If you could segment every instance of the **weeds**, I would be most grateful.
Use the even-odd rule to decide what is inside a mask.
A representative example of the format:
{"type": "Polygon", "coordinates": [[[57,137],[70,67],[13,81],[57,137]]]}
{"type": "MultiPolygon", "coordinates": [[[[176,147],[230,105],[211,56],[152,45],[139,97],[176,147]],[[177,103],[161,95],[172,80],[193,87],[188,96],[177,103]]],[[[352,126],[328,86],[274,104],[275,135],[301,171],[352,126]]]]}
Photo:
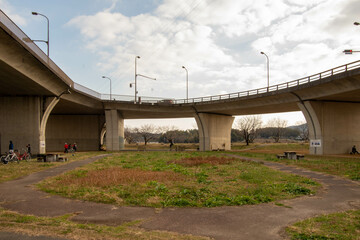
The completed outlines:
{"type": "Polygon", "coordinates": [[[353,210],[351,211],[323,215],[313,218],[308,219],[294,224],[286,229],[292,240],[306,240],[310,239],[325,240],[335,239],[340,240],[356,240],[360,239],[359,235],[360,231],[360,210],[353,210]]]}
{"type": "Polygon", "coordinates": [[[265,203],[276,200],[291,198],[312,193],[320,186],[309,179],[270,169],[260,164],[243,161],[233,158],[225,158],[218,153],[204,152],[158,152],[130,153],[119,153],[119,154],[99,160],[94,163],[82,168],[42,182],[39,186],[44,191],[69,197],[91,201],[115,204],[122,206],[179,207],[212,207],[228,205],[239,205],[265,203]]]}
{"type": "Polygon", "coordinates": [[[38,217],[30,215],[23,215],[15,212],[4,210],[0,208],[0,231],[13,232],[36,236],[45,236],[72,239],[106,239],[113,240],[117,239],[130,240],[165,240],[169,239],[190,240],[203,240],[211,238],[161,231],[148,231],[138,227],[141,223],[140,221],[136,221],[124,223],[118,226],[110,226],[90,224],[82,224],[73,222],[69,220],[75,215],[69,214],[57,217],[38,217]]]}

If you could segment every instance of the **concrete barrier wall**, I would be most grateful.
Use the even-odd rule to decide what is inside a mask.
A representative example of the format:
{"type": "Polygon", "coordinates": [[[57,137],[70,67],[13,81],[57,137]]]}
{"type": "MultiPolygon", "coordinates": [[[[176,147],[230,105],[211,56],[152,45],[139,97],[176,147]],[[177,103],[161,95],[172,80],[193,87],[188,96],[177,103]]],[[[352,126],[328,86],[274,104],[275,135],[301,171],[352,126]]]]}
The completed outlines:
{"type": "Polygon", "coordinates": [[[99,150],[100,144],[100,135],[102,127],[104,123],[104,116],[98,115],[51,115],[48,121],[46,131],[46,148],[47,152],[59,151],[63,151],[64,143],[66,142],[71,144],[76,143],[79,151],[95,151],[99,150]]]}
{"type": "Polygon", "coordinates": [[[23,152],[23,148],[25,149],[27,144],[31,144],[32,152],[37,154],[39,151],[39,139],[40,117],[40,110],[41,102],[39,97],[0,97],[0,147],[1,153],[8,152],[9,142],[11,139],[14,145],[14,149],[18,149],[19,151],[23,152]]]}

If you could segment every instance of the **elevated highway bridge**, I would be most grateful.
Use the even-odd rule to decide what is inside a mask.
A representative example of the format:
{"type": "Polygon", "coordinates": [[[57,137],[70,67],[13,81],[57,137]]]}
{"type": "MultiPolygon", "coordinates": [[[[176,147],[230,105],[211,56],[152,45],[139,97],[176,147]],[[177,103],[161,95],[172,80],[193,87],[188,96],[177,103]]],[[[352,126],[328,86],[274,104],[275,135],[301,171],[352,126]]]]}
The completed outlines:
{"type": "Polygon", "coordinates": [[[348,152],[352,145],[360,145],[360,60],[310,76],[270,87],[222,95],[166,101],[162,100],[144,100],[135,103],[133,99],[125,100],[116,96],[112,99],[105,100],[105,96],[74,82],[50,59],[33,43],[24,41],[28,37],[0,10],[0,152],[7,151],[8,143],[11,139],[19,149],[29,143],[32,145],[33,153],[42,153],[61,150],[65,141],[77,142],[83,150],[98,150],[105,132],[107,149],[114,151],[124,149],[124,119],[163,118],[174,118],[195,117],[199,130],[200,150],[231,149],[230,134],[235,115],[241,115],[298,111],[302,111],[309,126],[310,138],[321,145],[310,146],[310,154],[335,154],[348,152]]]}

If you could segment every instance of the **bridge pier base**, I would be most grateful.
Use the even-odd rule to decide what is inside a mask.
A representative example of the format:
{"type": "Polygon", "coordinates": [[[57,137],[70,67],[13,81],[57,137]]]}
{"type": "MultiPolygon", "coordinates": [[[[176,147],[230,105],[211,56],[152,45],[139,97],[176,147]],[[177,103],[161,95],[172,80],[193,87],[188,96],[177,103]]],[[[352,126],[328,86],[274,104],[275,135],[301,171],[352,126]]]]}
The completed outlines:
{"type": "Polygon", "coordinates": [[[112,109],[110,110],[105,110],[106,130],[106,149],[109,151],[118,151],[124,149],[124,119],[119,111],[112,109]]]}
{"type": "Polygon", "coordinates": [[[309,130],[310,148],[309,150],[310,154],[316,154],[320,155],[325,154],[340,154],[349,153],[353,145],[360,147],[360,103],[344,102],[320,101],[306,101],[301,104],[298,104],[304,115],[308,124],[309,130]],[[310,144],[315,142],[314,141],[321,144],[320,145],[310,144]]]}
{"type": "Polygon", "coordinates": [[[205,113],[198,113],[195,117],[198,126],[199,132],[199,151],[226,150],[231,150],[231,128],[235,117],[225,115],[221,115],[205,113]]]}

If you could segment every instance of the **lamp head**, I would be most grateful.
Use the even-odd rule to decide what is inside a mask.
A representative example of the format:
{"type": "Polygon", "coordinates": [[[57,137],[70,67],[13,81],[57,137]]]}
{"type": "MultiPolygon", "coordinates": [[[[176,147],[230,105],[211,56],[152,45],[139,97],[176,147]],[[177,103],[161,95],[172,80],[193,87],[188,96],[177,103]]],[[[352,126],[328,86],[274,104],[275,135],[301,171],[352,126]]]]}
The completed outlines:
{"type": "Polygon", "coordinates": [[[38,13],[36,12],[32,12],[32,15],[38,15],[38,13]]]}
{"type": "Polygon", "coordinates": [[[185,66],[183,66],[181,67],[185,69],[185,66]]]}
{"type": "Polygon", "coordinates": [[[262,54],[266,54],[264,52],[260,52],[262,54]]]}
{"type": "Polygon", "coordinates": [[[354,25],[360,25],[360,23],[358,22],[354,22],[354,25]]]}
{"type": "Polygon", "coordinates": [[[106,78],[106,76],[102,76],[102,78],[106,78]]]}
{"type": "Polygon", "coordinates": [[[137,56],[135,57],[140,59],[140,56],[137,56]]]}

